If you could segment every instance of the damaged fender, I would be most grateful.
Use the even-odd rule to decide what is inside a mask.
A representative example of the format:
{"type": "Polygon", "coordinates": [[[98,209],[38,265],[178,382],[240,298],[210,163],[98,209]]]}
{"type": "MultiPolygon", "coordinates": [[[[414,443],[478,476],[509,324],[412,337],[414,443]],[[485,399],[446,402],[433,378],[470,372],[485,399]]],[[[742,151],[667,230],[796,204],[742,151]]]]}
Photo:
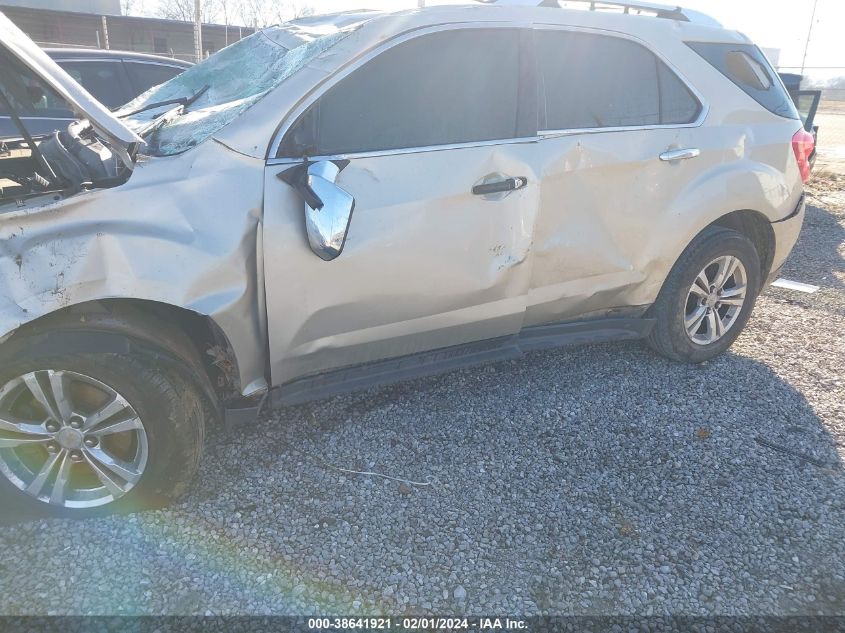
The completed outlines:
{"type": "Polygon", "coordinates": [[[261,269],[258,250],[260,232],[263,162],[240,155],[216,143],[206,145],[204,151],[137,163],[132,179],[121,187],[91,191],[39,207],[19,209],[0,214],[0,337],[8,338],[17,328],[42,316],[84,302],[107,299],[141,299],[180,307],[211,318],[227,337],[237,359],[241,389],[245,393],[267,386],[264,379],[265,337],[261,269]]]}

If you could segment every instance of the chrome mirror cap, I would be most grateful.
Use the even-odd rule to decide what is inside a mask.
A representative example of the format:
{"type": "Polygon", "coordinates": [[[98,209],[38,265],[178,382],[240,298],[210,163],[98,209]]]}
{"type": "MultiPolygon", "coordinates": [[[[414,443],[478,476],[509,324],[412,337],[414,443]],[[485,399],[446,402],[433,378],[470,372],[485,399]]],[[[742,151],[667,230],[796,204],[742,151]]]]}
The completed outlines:
{"type": "Polygon", "coordinates": [[[355,204],[353,196],[335,184],[338,175],[349,161],[318,161],[311,163],[303,163],[278,174],[279,178],[289,184],[300,196],[304,202],[306,231],[311,250],[325,261],[333,260],[342,253],[355,204]]]}

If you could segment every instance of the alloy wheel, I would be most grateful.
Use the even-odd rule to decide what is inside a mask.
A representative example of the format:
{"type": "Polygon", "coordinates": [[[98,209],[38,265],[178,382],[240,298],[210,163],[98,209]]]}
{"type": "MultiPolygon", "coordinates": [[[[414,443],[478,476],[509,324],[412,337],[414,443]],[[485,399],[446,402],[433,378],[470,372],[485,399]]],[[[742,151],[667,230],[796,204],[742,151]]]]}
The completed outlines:
{"type": "Polygon", "coordinates": [[[746,269],[739,258],[729,255],[724,255],[713,260],[700,271],[690,288],[685,305],[684,326],[687,334],[693,342],[699,345],[708,345],[721,339],[733,326],[741,313],[748,295],[746,269]]]}
{"type": "Polygon", "coordinates": [[[45,369],[24,374],[10,380],[0,388],[0,471],[13,485],[26,494],[45,503],[68,508],[88,508],[104,505],[122,497],[136,485],[142,476],[149,457],[148,439],[141,419],[126,399],[109,386],[89,376],[73,371],[45,369]]]}

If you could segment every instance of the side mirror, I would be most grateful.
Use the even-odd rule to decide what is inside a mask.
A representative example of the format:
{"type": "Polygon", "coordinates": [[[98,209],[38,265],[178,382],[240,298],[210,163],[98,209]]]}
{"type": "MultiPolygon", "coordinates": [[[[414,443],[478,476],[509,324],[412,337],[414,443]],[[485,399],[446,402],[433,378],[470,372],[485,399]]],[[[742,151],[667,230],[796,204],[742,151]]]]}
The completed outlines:
{"type": "Polygon", "coordinates": [[[306,231],[311,249],[317,256],[326,261],[333,260],[342,253],[355,204],[353,196],[335,184],[338,174],[350,161],[319,161],[298,165],[281,173],[277,176],[293,187],[304,200],[306,231]]]}

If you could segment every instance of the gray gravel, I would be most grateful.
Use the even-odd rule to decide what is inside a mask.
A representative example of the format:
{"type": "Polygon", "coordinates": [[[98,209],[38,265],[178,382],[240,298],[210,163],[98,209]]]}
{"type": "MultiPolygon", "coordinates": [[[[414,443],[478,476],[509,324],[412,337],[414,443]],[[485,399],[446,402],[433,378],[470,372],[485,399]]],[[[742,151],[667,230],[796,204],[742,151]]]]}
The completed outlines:
{"type": "Polygon", "coordinates": [[[824,287],[816,296],[772,289],[760,300],[749,328],[729,354],[701,367],[672,364],[631,343],[534,353],[522,359],[273,412],[249,429],[211,438],[201,478],[191,496],[168,510],[84,521],[37,520],[0,528],[0,613],[169,614],[363,613],[634,614],[845,614],[845,246],[845,199],[840,181],[823,194],[827,209],[811,208],[802,241],[784,275],[824,287]],[[418,484],[342,472],[338,468],[382,473],[418,484]]]}

